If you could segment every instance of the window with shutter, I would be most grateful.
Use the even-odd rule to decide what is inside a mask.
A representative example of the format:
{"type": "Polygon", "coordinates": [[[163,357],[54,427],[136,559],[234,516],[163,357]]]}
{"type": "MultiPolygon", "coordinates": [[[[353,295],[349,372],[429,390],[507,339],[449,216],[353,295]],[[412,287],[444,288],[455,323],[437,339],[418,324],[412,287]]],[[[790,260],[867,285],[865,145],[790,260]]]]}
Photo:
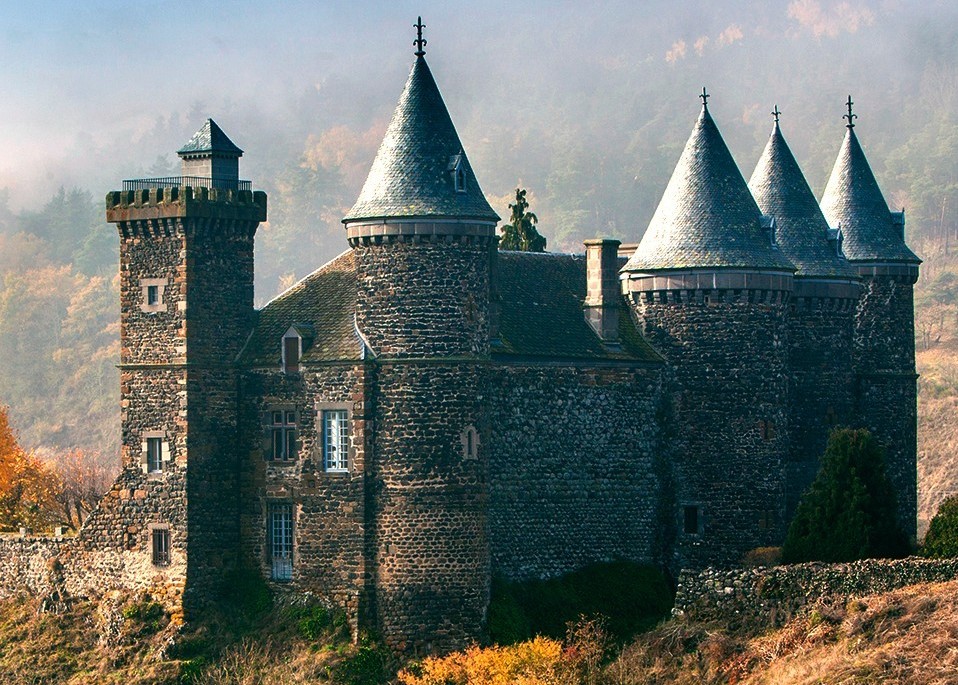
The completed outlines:
{"type": "Polygon", "coordinates": [[[146,459],[148,473],[159,473],[163,471],[163,439],[159,437],[148,437],[146,440],[146,450],[147,454],[146,459]]]}
{"type": "Polygon", "coordinates": [[[287,373],[297,373],[299,370],[300,354],[300,338],[295,336],[283,337],[283,359],[284,371],[287,373]]]}

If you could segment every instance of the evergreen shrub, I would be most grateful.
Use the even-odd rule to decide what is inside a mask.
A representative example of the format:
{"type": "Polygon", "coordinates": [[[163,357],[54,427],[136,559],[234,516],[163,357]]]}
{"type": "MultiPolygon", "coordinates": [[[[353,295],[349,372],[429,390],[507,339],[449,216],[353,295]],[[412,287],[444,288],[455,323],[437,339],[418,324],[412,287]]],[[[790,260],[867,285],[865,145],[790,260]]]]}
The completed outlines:
{"type": "Polygon", "coordinates": [[[952,496],[945,499],[940,505],[936,514],[932,520],[922,546],[921,552],[923,556],[937,558],[949,558],[958,557],[958,496],[952,496]]]}

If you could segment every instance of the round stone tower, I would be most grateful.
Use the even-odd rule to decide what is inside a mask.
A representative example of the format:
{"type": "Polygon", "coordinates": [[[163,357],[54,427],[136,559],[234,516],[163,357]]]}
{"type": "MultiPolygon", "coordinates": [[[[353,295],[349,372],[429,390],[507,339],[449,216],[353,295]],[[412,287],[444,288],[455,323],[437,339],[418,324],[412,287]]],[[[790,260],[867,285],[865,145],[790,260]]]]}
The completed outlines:
{"type": "Polygon", "coordinates": [[[663,196],[639,247],[621,272],[623,292],[630,298],[646,339],[667,359],[673,376],[672,465],[674,508],[668,519],[674,524],[673,567],[687,567],[738,562],[748,549],[780,543],[784,532],[783,462],[788,449],[787,309],[795,268],[776,246],[769,222],[761,215],[705,104],[663,196]]]}
{"type": "Polygon", "coordinates": [[[460,646],[482,635],[489,596],[490,563],[485,509],[487,504],[485,399],[483,391],[489,353],[490,293],[498,217],[485,200],[420,46],[409,78],[357,203],[343,220],[358,270],[357,328],[375,359],[377,422],[368,477],[373,482],[370,514],[373,612],[377,626],[392,647],[408,651],[426,651],[460,646]]]}
{"type": "Polygon", "coordinates": [[[852,362],[852,343],[856,305],[861,289],[856,269],[845,259],[841,251],[843,239],[840,231],[830,229],[812,192],[781,132],[776,107],[775,122],[770,138],[749,182],[749,187],[761,211],[774,218],[776,243],[797,269],[789,310],[788,328],[790,379],[790,448],[786,464],[786,521],[790,521],[802,495],[814,479],[831,430],[837,426],[855,424],[854,399],[855,374],[852,362]]]}
{"type": "Polygon", "coordinates": [[[831,225],[839,228],[844,239],[843,251],[861,278],[863,287],[855,315],[854,344],[854,363],[857,376],[857,413],[859,422],[869,429],[886,448],[889,473],[898,495],[899,519],[904,531],[912,537],[916,534],[917,504],[917,377],[915,366],[913,288],[921,261],[907,246],[904,239],[904,212],[890,212],[854,131],[853,104],[849,96],[846,135],[821,202],[822,211],[831,225]]]}

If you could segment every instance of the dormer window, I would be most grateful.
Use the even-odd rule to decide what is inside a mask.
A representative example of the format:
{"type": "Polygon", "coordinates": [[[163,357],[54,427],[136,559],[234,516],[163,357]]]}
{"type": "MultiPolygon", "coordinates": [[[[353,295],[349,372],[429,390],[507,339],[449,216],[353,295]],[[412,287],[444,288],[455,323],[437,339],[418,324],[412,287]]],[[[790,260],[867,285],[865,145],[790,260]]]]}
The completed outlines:
{"type": "Polygon", "coordinates": [[[777,247],[776,230],[776,222],[774,217],[767,215],[761,215],[761,223],[768,235],[770,244],[773,247],[777,247]]]}
{"type": "Polygon", "coordinates": [[[282,364],[284,373],[298,373],[302,354],[302,339],[296,330],[291,328],[284,336],[282,342],[282,364]]]}
{"type": "Polygon", "coordinates": [[[464,157],[461,153],[450,157],[449,168],[453,175],[455,191],[459,193],[466,193],[466,177],[464,161],[464,157]]]}
{"type": "Polygon", "coordinates": [[[827,236],[829,244],[832,246],[835,251],[836,256],[840,258],[845,258],[843,251],[843,243],[844,237],[840,226],[837,228],[829,228],[827,236]]]}

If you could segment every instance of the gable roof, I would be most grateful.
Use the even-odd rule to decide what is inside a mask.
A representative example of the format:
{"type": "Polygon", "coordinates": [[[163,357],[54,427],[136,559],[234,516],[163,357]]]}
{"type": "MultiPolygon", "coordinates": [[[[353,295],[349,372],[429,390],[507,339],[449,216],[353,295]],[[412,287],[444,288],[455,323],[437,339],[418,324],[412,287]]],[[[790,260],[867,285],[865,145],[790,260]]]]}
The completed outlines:
{"type": "Polygon", "coordinates": [[[281,362],[281,340],[290,327],[295,327],[302,336],[303,331],[312,331],[313,335],[300,360],[304,362],[320,361],[360,360],[362,356],[362,343],[355,329],[355,302],[357,287],[354,256],[351,250],[340,255],[277,297],[260,310],[253,330],[239,357],[239,363],[248,366],[278,366],[281,362]]]}
{"type": "Polygon", "coordinates": [[[469,219],[494,222],[500,219],[485,199],[435,81],[424,58],[420,55],[413,66],[389,126],[358,199],[342,222],[372,219],[422,217],[469,219]],[[464,173],[465,192],[457,191],[454,178],[455,168],[460,162],[464,173]]]}
{"type": "Polygon", "coordinates": [[[233,154],[242,157],[243,151],[231,141],[217,124],[209,117],[201,128],[197,131],[185,145],[177,151],[178,155],[214,152],[233,154]]]}
{"type": "Polygon", "coordinates": [[[644,341],[636,328],[623,297],[619,317],[620,348],[604,345],[585,319],[583,305],[586,289],[586,258],[580,255],[501,251],[499,255],[499,290],[502,304],[498,342],[491,348],[494,354],[550,359],[619,360],[650,362],[661,361],[661,357],[644,341]]]}
{"type": "Polygon", "coordinates": [[[646,271],[695,268],[760,268],[793,271],[794,267],[780,251],[774,248],[761,224],[761,214],[747,186],[707,108],[703,108],[662,198],[638,247],[625,267],[626,271],[646,271]]]}
{"type": "Polygon", "coordinates": [[[921,261],[905,244],[900,224],[896,224],[852,127],[846,127],[846,135],[821,201],[821,209],[832,227],[840,227],[844,237],[844,252],[850,261],[880,261],[916,263],[921,261]]]}
{"type": "MultiPolygon", "coordinates": [[[[584,256],[534,253],[499,252],[499,287],[501,298],[500,338],[491,347],[494,355],[537,359],[656,362],[662,360],[641,337],[634,325],[624,298],[620,313],[620,346],[605,346],[584,319],[583,307],[586,279],[584,256]]],[[[278,367],[281,363],[281,339],[290,328],[314,332],[300,359],[304,363],[330,361],[358,361],[362,359],[362,344],[355,327],[357,281],[353,251],[339,256],[280,295],[258,312],[255,326],[238,360],[242,365],[278,367]]]]}
{"type": "Polygon", "coordinates": [[[776,224],[776,239],[782,251],[798,270],[795,275],[801,277],[839,278],[856,279],[858,273],[849,262],[837,254],[835,249],[828,241],[828,225],[815,197],[785,140],[776,121],[771,135],[748,184],[754,198],[763,213],[774,217],[776,224]]]}

